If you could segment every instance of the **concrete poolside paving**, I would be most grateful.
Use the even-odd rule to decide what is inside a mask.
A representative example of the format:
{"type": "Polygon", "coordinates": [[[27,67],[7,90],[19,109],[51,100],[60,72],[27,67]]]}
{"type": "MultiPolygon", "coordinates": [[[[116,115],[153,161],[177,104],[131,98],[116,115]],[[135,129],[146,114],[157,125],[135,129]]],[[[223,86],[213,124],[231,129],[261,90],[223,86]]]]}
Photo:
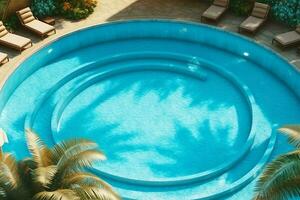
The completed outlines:
{"type": "MultiPolygon", "coordinates": [[[[32,39],[34,46],[20,54],[16,51],[0,46],[0,52],[8,53],[11,61],[0,68],[0,81],[3,86],[3,82],[8,76],[17,67],[18,63],[46,44],[56,39],[65,34],[84,27],[107,22],[130,19],[147,19],[151,18],[168,19],[172,19],[190,21],[200,23],[200,16],[210,4],[208,0],[125,0],[99,0],[98,5],[95,9],[94,13],[86,19],[75,22],[61,19],[57,19],[56,26],[57,30],[57,34],[42,40],[30,32],[22,28],[15,33],[32,39]]],[[[289,28],[279,23],[269,20],[255,36],[251,37],[257,42],[273,49],[284,57],[300,71],[300,55],[296,53],[296,48],[291,48],[283,50],[271,44],[272,38],[276,35],[290,30],[289,28]]],[[[239,24],[246,18],[235,15],[228,11],[216,26],[232,32],[237,32],[239,24]]]]}

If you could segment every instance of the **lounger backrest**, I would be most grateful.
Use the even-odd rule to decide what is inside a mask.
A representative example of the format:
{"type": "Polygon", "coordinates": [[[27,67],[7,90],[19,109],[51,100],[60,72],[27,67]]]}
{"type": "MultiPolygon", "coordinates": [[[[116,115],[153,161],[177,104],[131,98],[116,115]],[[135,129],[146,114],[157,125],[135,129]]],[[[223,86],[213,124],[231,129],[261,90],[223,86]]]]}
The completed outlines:
{"type": "Polygon", "coordinates": [[[229,7],[229,0],[214,0],[213,4],[219,6],[228,8],[226,7],[229,7]]]}
{"type": "Polygon", "coordinates": [[[253,11],[252,11],[251,15],[259,18],[267,18],[270,8],[271,7],[267,4],[259,3],[256,2],[254,5],[253,11]]]}
{"type": "Polygon", "coordinates": [[[7,34],[8,34],[8,32],[2,21],[0,21],[0,38],[7,34]]]}
{"type": "Polygon", "coordinates": [[[31,9],[28,7],[26,8],[25,8],[19,11],[17,11],[17,14],[22,24],[25,24],[30,22],[34,20],[35,19],[32,12],[31,13],[31,9]]]}

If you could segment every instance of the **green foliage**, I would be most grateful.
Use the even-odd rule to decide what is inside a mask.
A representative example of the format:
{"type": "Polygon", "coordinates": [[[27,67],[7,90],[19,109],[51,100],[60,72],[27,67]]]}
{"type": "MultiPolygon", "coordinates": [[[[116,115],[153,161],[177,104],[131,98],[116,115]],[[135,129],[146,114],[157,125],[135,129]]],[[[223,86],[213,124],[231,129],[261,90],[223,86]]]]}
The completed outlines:
{"type": "Polygon", "coordinates": [[[286,24],[292,26],[296,26],[299,22],[300,24],[300,15],[299,17],[300,9],[300,0],[284,0],[274,4],[271,11],[272,15],[276,20],[286,23],[286,24]]]}
{"type": "Polygon", "coordinates": [[[60,15],[65,18],[73,20],[77,20],[85,18],[89,16],[93,12],[96,5],[96,0],[32,0],[31,5],[32,10],[35,16],[40,17],[55,16],[60,15]]]}
{"type": "MultiPolygon", "coordinates": [[[[269,4],[271,7],[271,11],[270,16],[277,21],[278,21],[293,27],[299,24],[300,24],[300,0],[257,0],[257,2],[269,4]]],[[[249,0],[231,0],[230,3],[230,8],[235,14],[243,16],[244,15],[248,15],[251,11],[252,8],[255,1],[249,0]]]]}
{"type": "Polygon", "coordinates": [[[256,186],[256,196],[253,198],[256,200],[274,200],[289,199],[295,197],[300,197],[300,134],[300,125],[290,125],[279,129],[283,134],[285,134],[288,138],[289,143],[295,146],[296,150],[286,154],[280,156],[274,160],[268,165],[259,179],[256,186]]]}
{"type": "Polygon", "coordinates": [[[11,16],[4,21],[4,24],[6,27],[10,32],[14,32],[20,25],[20,22],[17,16],[15,15],[13,15],[11,16]]]}
{"type": "Polygon", "coordinates": [[[88,17],[92,12],[93,14],[94,9],[96,6],[97,2],[94,0],[66,0],[64,1],[60,1],[59,6],[61,14],[65,17],[69,19],[76,20],[82,19],[88,17]]]}
{"type": "Polygon", "coordinates": [[[31,8],[34,15],[38,17],[43,17],[54,16],[58,14],[57,10],[58,8],[57,0],[32,0],[31,3],[31,8]]]}
{"type": "Polygon", "coordinates": [[[252,1],[248,0],[231,0],[230,3],[230,8],[232,11],[233,12],[238,15],[248,15],[250,13],[253,6],[253,5],[252,1]]]}
{"type": "Polygon", "coordinates": [[[265,3],[269,4],[271,7],[271,16],[276,20],[286,24],[293,27],[300,23],[300,0],[258,0],[258,2],[265,3]]]}

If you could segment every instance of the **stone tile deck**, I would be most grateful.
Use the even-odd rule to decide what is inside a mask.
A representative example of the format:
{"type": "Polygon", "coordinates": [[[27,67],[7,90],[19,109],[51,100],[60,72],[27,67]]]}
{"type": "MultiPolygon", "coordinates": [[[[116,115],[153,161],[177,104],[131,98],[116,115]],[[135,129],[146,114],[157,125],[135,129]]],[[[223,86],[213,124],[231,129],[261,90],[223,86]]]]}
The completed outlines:
{"type": "MultiPolygon", "coordinates": [[[[58,19],[56,25],[57,30],[57,34],[42,40],[26,30],[20,30],[16,33],[31,38],[35,46],[21,53],[5,48],[1,46],[0,51],[8,53],[11,60],[0,68],[0,81],[3,85],[3,80],[13,71],[21,60],[28,56],[39,48],[51,41],[69,32],[91,25],[118,20],[131,19],[153,18],[176,19],[196,22],[200,23],[200,17],[203,12],[209,5],[208,0],[99,0],[98,5],[92,15],[84,20],[74,22],[58,19]]],[[[271,45],[271,40],[276,34],[288,31],[288,28],[278,23],[270,21],[253,37],[257,42],[272,48],[284,57],[297,68],[300,69],[300,55],[297,55],[295,47],[284,51],[276,47],[271,45]]],[[[228,31],[237,32],[238,26],[245,17],[238,17],[229,12],[228,12],[217,25],[218,26],[228,31]]]]}

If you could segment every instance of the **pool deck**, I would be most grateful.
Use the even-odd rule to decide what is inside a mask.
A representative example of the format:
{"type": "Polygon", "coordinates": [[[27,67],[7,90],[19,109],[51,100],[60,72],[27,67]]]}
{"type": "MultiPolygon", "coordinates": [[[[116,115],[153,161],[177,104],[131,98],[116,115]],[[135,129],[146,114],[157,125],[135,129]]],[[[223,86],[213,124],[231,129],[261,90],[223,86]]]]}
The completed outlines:
{"type": "MultiPolygon", "coordinates": [[[[200,16],[209,5],[208,0],[127,0],[99,0],[98,5],[93,14],[84,20],[74,22],[61,19],[56,20],[57,34],[42,40],[30,32],[23,29],[17,31],[16,33],[18,34],[32,39],[34,46],[31,48],[20,53],[1,46],[0,48],[0,52],[8,53],[10,59],[9,63],[3,65],[0,69],[0,87],[2,86],[7,77],[11,74],[21,61],[46,44],[56,39],[61,36],[78,29],[97,24],[119,20],[134,19],[143,19],[156,18],[182,20],[200,23],[200,16]]],[[[272,39],[275,35],[291,30],[287,27],[274,21],[269,20],[255,36],[248,36],[259,43],[272,48],[273,49],[284,57],[300,71],[300,54],[296,54],[296,47],[283,50],[271,44],[272,39]]],[[[219,22],[217,26],[231,32],[237,32],[239,24],[246,18],[244,17],[239,17],[229,12],[227,12],[219,22]]]]}

